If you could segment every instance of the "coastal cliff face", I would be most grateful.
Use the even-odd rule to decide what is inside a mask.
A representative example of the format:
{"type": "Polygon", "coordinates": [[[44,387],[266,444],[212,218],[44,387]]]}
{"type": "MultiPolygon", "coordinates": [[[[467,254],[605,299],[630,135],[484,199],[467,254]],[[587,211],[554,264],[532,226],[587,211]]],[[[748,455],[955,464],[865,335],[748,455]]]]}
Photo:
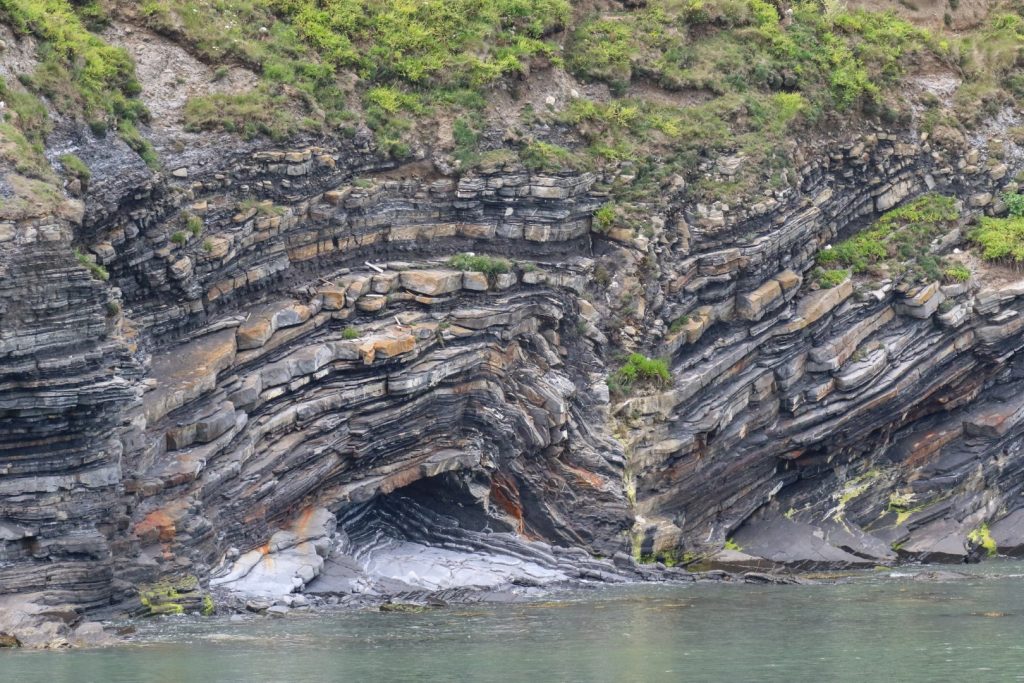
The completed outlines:
{"type": "MultiPolygon", "coordinates": [[[[794,137],[783,183],[755,183],[753,192],[714,200],[694,186],[733,187],[749,156],[723,154],[696,162],[694,179],[673,174],[622,224],[604,214],[636,179],[635,164],[589,168],[492,153],[466,169],[428,144],[398,156],[362,125],[345,137],[296,132],[286,142],[185,128],[184,97],[168,95],[168,86],[230,88],[257,78],[240,65],[220,79],[178,33],[152,29],[127,12],[113,15],[102,36],[132,53],[151,123],[142,128],[160,165],[147,164],[127,138],[99,138],[81,121],[51,106],[44,158],[58,169],[74,154],[90,171],[44,192],[27,184],[9,158],[0,218],[0,593],[9,604],[90,609],[127,601],[155,612],[210,607],[168,598],[220,586],[249,594],[389,592],[643,575],[645,563],[738,569],[872,566],[905,560],[962,561],[991,551],[1016,555],[1024,546],[1021,467],[1024,283],[1011,265],[985,263],[965,238],[972,220],[1006,214],[1024,162],[1013,104],[1002,103],[966,134],[946,124],[927,134],[921,122],[934,107],[794,137]],[[905,277],[893,270],[822,276],[820,254],[919,197],[944,197],[952,209],[917,247],[969,270],[967,278],[905,277]],[[465,563],[429,549],[517,558],[511,575],[463,565],[412,584],[401,563],[465,563]],[[622,374],[629,353],[664,360],[668,376],[622,374]]],[[[962,76],[926,61],[901,82],[907,101],[946,102],[962,76]]],[[[557,66],[530,75],[556,111],[606,86],[574,81],[557,66]]],[[[36,68],[37,38],[4,28],[4,78],[36,68]]],[[[587,134],[541,122],[567,145],[587,134]]],[[[513,145],[499,130],[493,152],[513,145]]]]}

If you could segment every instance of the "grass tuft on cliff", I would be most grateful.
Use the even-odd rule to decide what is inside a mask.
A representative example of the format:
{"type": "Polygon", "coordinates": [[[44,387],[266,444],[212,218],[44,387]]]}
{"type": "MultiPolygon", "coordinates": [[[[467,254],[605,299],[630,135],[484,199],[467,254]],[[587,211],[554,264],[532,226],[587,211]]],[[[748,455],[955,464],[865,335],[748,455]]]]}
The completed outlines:
{"type": "Polygon", "coordinates": [[[981,248],[981,255],[985,260],[1019,267],[1024,261],[1024,218],[1020,217],[997,218],[991,217],[982,217],[977,228],[970,233],[970,240],[981,248]]]}
{"type": "Polygon", "coordinates": [[[610,390],[616,396],[626,396],[640,386],[665,386],[671,383],[671,375],[667,361],[663,359],[651,358],[639,353],[632,353],[627,358],[624,364],[608,378],[607,382],[610,390]]]}

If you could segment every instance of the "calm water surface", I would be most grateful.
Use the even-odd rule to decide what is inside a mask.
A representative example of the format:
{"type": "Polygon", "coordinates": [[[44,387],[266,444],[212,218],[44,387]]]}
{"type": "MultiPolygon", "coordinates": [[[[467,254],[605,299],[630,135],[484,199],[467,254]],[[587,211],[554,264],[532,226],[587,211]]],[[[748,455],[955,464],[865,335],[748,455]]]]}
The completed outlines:
{"type": "Polygon", "coordinates": [[[910,576],[860,575],[837,585],[793,586],[712,585],[614,587],[571,593],[543,603],[454,607],[417,614],[367,612],[291,616],[285,619],[254,618],[246,622],[178,617],[142,622],[132,643],[112,650],[0,653],[0,682],[93,682],[110,683],[396,681],[725,681],[1024,681],[1024,565],[988,562],[967,581],[944,583],[913,581],[910,576]]]}

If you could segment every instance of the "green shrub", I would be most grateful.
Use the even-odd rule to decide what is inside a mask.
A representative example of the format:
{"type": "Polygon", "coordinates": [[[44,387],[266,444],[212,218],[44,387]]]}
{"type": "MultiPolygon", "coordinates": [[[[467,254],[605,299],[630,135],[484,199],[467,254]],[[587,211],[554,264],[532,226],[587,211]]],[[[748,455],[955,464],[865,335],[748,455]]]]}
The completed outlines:
{"type": "Polygon", "coordinates": [[[346,340],[353,340],[360,337],[360,333],[357,327],[348,326],[344,329],[342,333],[342,338],[346,340]]]}
{"type": "Polygon", "coordinates": [[[415,113],[421,113],[423,109],[420,98],[416,95],[392,86],[375,86],[366,93],[364,99],[369,106],[376,106],[388,114],[393,114],[403,111],[415,113]]]}
{"type": "Polygon", "coordinates": [[[969,239],[980,247],[982,258],[988,261],[1002,262],[1017,265],[1024,263],[1024,218],[1020,217],[997,218],[991,217],[982,217],[978,226],[969,233],[969,239]]]}
{"type": "Polygon", "coordinates": [[[101,265],[95,262],[95,258],[76,249],[72,252],[79,264],[88,269],[91,275],[98,280],[105,281],[109,280],[109,272],[101,265]]]}
{"type": "Polygon", "coordinates": [[[850,271],[845,269],[828,269],[816,268],[812,275],[814,281],[823,289],[829,289],[839,285],[846,281],[850,276],[850,271]]]}
{"type": "Polygon", "coordinates": [[[593,226],[595,230],[601,233],[607,233],[614,225],[616,216],[615,207],[611,202],[603,205],[594,212],[593,221],[593,226]]]}
{"type": "Polygon", "coordinates": [[[569,64],[576,73],[585,78],[607,82],[616,91],[621,92],[628,85],[632,75],[632,60],[638,57],[640,52],[639,41],[631,22],[614,19],[600,19],[585,24],[576,31],[573,36],[569,64]]]}
{"type": "Polygon", "coordinates": [[[0,100],[5,102],[6,108],[0,112],[0,160],[9,162],[18,173],[31,177],[44,180],[52,180],[52,170],[45,156],[44,139],[53,127],[45,106],[39,98],[17,85],[8,85],[4,79],[0,77],[0,100]]]}
{"type": "Polygon", "coordinates": [[[1010,216],[1018,218],[1024,217],[1024,194],[1012,193],[1005,193],[1002,198],[1006,205],[1010,216]]]}
{"type": "Polygon", "coordinates": [[[184,215],[185,226],[186,228],[192,236],[197,237],[201,234],[203,227],[203,221],[199,216],[186,212],[184,215]]]}
{"type": "Polygon", "coordinates": [[[91,178],[91,172],[88,166],[77,156],[73,154],[65,154],[60,157],[60,161],[68,172],[79,179],[85,188],[91,178]]]}
{"type": "Polygon", "coordinates": [[[155,151],[150,142],[143,137],[134,124],[128,121],[125,121],[120,124],[119,133],[122,138],[143,160],[149,167],[155,169],[159,168],[159,160],[155,151]]]}
{"type": "Polygon", "coordinates": [[[202,244],[202,248],[204,252],[208,253],[212,252],[213,248],[213,242],[209,239],[205,239],[202,244]]]}
{"type": "Polygon", "coordinates": [[[663,386],[671,383],[671,375],[666,359],[653,359],[639,353],[634,353],[629,355],[626,361],[609,379],[609,387],[617,393],[624,395],[629,393],[636,387],[640,385],[654,385],[663,386]]]}
{"type": "Polygon", "coordinates": [[[972,543],[984,549],[989,557],[996,556],[998,549],[998,544],[992,536],[987,523],[982,523],[979,527],[971,531],[968,535],[968,540],[972,543]]]}
{"type": "Polygon", "coordinates": [[[456,270],[485,273],[490,279],[496,275],[510,272],[512,268],[512,264],[508,260],[484,255],[458,254],[449,259],[447,264],[456,270]]]}
{"type": "Polygon", "coordinates": [[[454,155],[464,166],[471,166],[479,157],[477,149],[479,141],[479,134],[470,123],[464,118],[460,117],[453,122],[453,139],[455,144],[454,155]]]}
{"type": "Polygon", "coordinates": [[[943,272],[944,279],[948,282],[960,283],[969,281],[972,275],[970,269],[963,265],[959,264],[955,264],[947,267],[943,272]]]}
{"type": "MultiPolygon", "coordinates": [[[[14,116],[18,127],[28,139],[35,143],[42,143],[53,127],[45,105],[37,96],[17,85],[9,85],[4,79],[0,77],[0,97],[5,103],[7,110],[3,118],[9,120],[14,116]]],[[[29,86],[32,81],[28,78],[29,86]]]]}
{"type": "Polygon", "coordinates": [[[685,327],[691,320],[689,315],[684,315],[673,320],[669,328],[669,332],[673,334],[677,333],[685,327]]]}
{"type": "Polygon", "coordinates": [[[188,240],[188,234],[183,231],[175,231],[171,236],[171,241],[175,244],[179,245],[184,245],[188,240]]]}

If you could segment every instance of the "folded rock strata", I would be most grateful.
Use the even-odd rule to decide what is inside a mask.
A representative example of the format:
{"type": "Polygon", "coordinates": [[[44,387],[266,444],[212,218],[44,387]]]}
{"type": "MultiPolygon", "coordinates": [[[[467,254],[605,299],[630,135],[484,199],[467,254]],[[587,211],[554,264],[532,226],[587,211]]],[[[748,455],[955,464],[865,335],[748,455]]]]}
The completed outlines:
{"type": "MultiPolygon", "coordinates": [[[[880,212],[929,190],[957,196],[968,212],[994,211],[1012,173],[986,171],[986,143],[970,165],[912,133],[873,133],[809,153],[793,185],[744,208],[709,207],[670,197],[666,214],[651,215],[651,236],[592,233],[592,214],[608,197],[593,173],[535,173],[512,163],[445,178],[416,164],[401,170],[355,144],[278,149],[259,143],[162,149],[166,167],[188,172],[151,174],[116,149],[75,148],[94,168],[85,204],[0,224],[0,594],[86,609],[130,598],[167,577],[195,576],[201,584],[266,596],[285,591],[439,590],[465,582],[482,586],[638,575],[625,556],[746,568],[872,565],[904,559],[959,560],[979,554],[971,534],[984,527],[1002,552],[1019,554],[1024,543],[1018,502],[1021,483],[1023,283],[977,264],[972,283],[909,289],[852,280],[817,290],[808,279],[818,249],[863,227],[880,212]],[[670,385],[613,401],[606,383],[620,349],[668,357],[670,385]],[[511,258],[505,273],[461,272],[447,262],[458,251],[511,258]],[[184,213],[202,219],[201,234],[172,241],[184,213]],[[73,255],[76,247],[110,273],[100,282],[73,255]],[[411,579],[418,562],[432,569],[411,579]]],[[[1001,140],[1007,163],[1020,167],[1021,149],[1001,140]]]]}

